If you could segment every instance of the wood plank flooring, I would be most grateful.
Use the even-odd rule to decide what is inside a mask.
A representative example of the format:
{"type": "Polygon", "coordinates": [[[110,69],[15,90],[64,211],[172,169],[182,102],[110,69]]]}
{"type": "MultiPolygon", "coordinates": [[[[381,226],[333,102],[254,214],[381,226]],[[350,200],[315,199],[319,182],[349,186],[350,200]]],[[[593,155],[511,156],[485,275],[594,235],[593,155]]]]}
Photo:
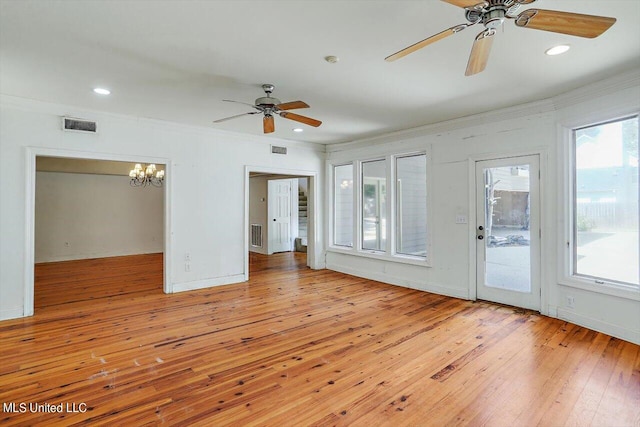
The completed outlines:
{"type": "Polygon", "coordinates": [[[251,255],[250,282],[170,295],[162,294],[162,258],[160,254],[45,264],[36,266],[36,315],[29,318],[0,322],[0,425],[44,425],[325,426],[419,426],[469,425],[508,426],[640,426],[640,347],[575,325],[530,312],[482,302],[476,303],[392,286],[326,270],[314,271],[304,267],[304,254],[285,253],[272,256],[251,255]],[[45,412],[61,404],[63,412],[45,412]]]}

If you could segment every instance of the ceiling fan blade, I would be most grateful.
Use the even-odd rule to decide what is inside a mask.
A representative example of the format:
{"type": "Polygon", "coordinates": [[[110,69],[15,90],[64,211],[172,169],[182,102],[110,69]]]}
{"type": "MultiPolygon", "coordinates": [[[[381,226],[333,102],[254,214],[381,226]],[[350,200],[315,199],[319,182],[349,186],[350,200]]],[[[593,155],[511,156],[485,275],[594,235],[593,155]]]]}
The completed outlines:
{"type": "Polygon", "coordinates": [[[462,30],[474,24],[460,24],[462,25],[455,26],[427,38],[410,46],[395,53],[385,58],[386,61],[391,62],[401,58],[407,55],[427,46],[462,30]]]}
{"type": "Polygon", "coordinates": [[[305,108],[309,108],[309,105],[302,101],[291,101],[293,102],[289,102],[278,104],[277,107],[280,110],[287,110],[305,108]]]}
{"type": "Polygon", "coordinates": [[[273,133],[275,130],[274,118],[270,115],[263,117],[263,129],[265,134],[268,133],[273,133]]]}
{"type": "Polygon", "coordinates": [[[257,107],[256,105],[243,102],[233,100],[229,100],[225,99],[222,101],[226,102],[230,102],[237,103],[249,106],[254,108],[258,108],[257,107]]]}
{"type": "Polygon", "coordinates": [[[443,1],[450,4],[463,8],[472,7],[478,4],[484,2],[481,0],[441,0],[443,1]]]}
{"type": "Polygon", "coordinates": [[[616,18],[588,15],[573,13],[550,10],[536,9],[528,9],[519,14],[515,22],[517,26],[522,27],[553,32],[571,35],[588,38],[595,38],[602,34],[616,22],[616,18]]]}
{"type": "Polygon", "coordinates": [[[469,59],[466,71],[464,76],[470,76],[481,72],[485,69],[489,56],[493,41],[493,37],[496,31],[482,31],[475,39],[469,59]]]}
{"type": "Polygon", "coordinates": [[[315,127],[321,126],[322,122],[321,121],[300,115],[294,113],[286,112],[281,112],[280,115],[281,117],[299,122],[315,127]]]}
{"type": "Polygon", "coordinates": [[[259,112],[246,112],[248,113],[244,113],[232,116],[217,120],[213,121],[213,123],[219,123],[233,119],[237,118],[242,116],[249,115],[257,114],[259,112]]]}

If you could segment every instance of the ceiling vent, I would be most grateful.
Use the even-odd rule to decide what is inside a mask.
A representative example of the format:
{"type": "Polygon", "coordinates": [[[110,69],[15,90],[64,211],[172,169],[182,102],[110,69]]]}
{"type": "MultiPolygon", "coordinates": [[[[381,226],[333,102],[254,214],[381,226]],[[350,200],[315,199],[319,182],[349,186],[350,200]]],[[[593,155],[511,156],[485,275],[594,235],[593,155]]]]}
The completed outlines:
{"type": "Polygon", "coordinates": [[[82,119],[63,117],[63,130],[66,131],[84,132],[91,133],[97,133],[97,122],[82,119]]]}
{"type": "Polygon", "coordinates": [[[274,154],[279,154],[286,155],[287,153],[287,147],[273,146],[272,144],[271,148],[271,152],[274,154]]]}

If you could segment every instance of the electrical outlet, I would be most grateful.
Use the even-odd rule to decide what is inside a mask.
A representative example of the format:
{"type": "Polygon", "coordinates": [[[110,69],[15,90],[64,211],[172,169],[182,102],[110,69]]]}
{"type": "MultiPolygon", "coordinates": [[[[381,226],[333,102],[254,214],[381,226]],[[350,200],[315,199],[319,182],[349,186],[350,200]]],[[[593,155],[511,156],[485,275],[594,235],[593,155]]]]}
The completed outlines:
{"type": "Polygon", "coordinates": [[[459,215],[456,215],[455,222],[457,224],[465,224],[467,223],[467,219],[466,215],[461,214],[457,214],[459,215]]]}
{"type": "Polygon", "coordinates": [[[566,307],[569,308],[574,309],[575,307],[575,298],[572,296],[566,296],[566,307]]]}
{"type": "Polygon", "coordinates": [[[189,262],[185,262],[185,272],[190,272],[191,270],[190,264],[189,262]]]}

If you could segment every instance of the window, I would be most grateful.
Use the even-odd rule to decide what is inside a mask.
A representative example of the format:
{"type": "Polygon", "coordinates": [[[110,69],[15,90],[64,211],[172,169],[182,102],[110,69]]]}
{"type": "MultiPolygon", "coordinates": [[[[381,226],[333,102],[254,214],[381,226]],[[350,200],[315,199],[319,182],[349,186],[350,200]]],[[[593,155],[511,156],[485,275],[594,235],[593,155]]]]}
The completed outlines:
{"type": "Polygon", "coordinates": [[[427,216],[426,193],[426,155],[422,154],[396,158],[396,253],[406,255],[425,257],[427,246],[427,216]]]}
{"type": "Polygon", "coordinates": [[[386,251],[386,246],[386,162],[385,160],[362,162],[362,249],[377,251],[386,251]]]}
{"type": "Polygon", "coordinates": [[[333,182],[329,185],[333,189],[332,236],[331,247],[349,251],[359,256],[380,258],[406,264],[426,265],[429,259],[429,237],[427,219],[427,177],[428,161],[427,154],[421,153],[391,154],[379,159],[361,161],[354,159],[349,163],[332,165],[333,182]]]}
{"type": "Polygon", "coordinates": [[[638,116],[630,118],[596,125],[574,130],[573,137],[574,171],[573,208],[573,275],[592,278],[598,283],[606,281],[627,284],[638,285],[640,272],[639,259],[639,237],[638,138],[638,116]]]}
{"type": "Polygon", "coordinates": [[[353,247],[353,228],[354,224],[353,217],[353,164],[347,164],[334,167],[334,244],[340,246],[353,247]]]}

